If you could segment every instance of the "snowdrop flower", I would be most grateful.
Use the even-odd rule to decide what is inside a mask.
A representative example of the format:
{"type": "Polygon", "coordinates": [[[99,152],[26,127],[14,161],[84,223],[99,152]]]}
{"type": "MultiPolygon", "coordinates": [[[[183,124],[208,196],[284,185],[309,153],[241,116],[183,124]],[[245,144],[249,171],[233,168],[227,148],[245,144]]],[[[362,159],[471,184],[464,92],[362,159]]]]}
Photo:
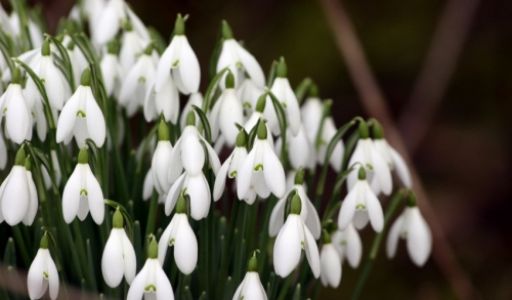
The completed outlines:
{"type": "Polygon", "coordinates": [[[173,183],[182,172],[183,169],[191,176],[202,173],[202,168],[208,155],[208,161],[214,173],[217,174],[218,170],[220,167],[220,162],[216,153],[209,143],[202,137],[195,125],[196,124],[194,112],[189,112],[187,119],[187,124],[183,130],[182,134],[176,143],[172,153],[171,164],[169,171],[169,182],[173,183]]]}
{"type": "Polygon", "coordinates": [[[105,141],[106,135],[106,123],[102,112],[98,105],[90,87],[91,79],[90,69],[86,69],[83,73],[81,79],[81,84],[64,106],[62,111],[59,117],[57,126],[56,139],[58,143],[63,141],[67,143],[74,137],[80,149],[84,147],[87,139],[91,139],[98,147],[102,147],[105,141]]]}
{"type": "Polygon", "coordinates": [[[234,77],[232,73],[228,72],[225,83],[225,87],[217,101],[213,107],[210,116],[212,127],[212,138],[216,140],[219,130],[228,146],[232,147],[234,145],[238,132],[237,124],[243,124],[243,112],[242,105],[237,96],[234,87],[234,77]]]}
{"type": "Polygon", "coordinates": [[[275,273],[283,278],[288,276],[299,264],[301,256],[301,251],[304,250],[308,262],[315,278],[320,277],[320,259],[317,245],[313,236],[307,226],[305,225],[300,216],[301,210],[301,200],[299,195],[295,194],[291,201],[289,214],[275,241],[273,252],[273,261],[275,273]]]}
{"type": "Polygon", "coordinates": [[[107,52],[102,58],[100,64],[100,68],[102,73],[103,81],[107,95],[111,97],[113,96],[119,98],[122,82],[125,75],[121,67],[118,55],[120,45],[117,40],[111,40],[107,45],[107,52]]]}
{"type": "Polygon", "coordinates": [[[430,255],[432,248],[432,235],[427,223],[422,216],[416,204],[415,197],[411,194],[408,199],[407,206],[401,215],[396,220],[391,227],[387,241],[387,255],[390,259],[395,256],[399,239],[401,238],[406,240],[407,248],[410,257],[415,264],[420,267],[424,265],[430,255]]]}
{"type": "Polygon", "coordinates": [[[262,68],[252,54],[251,54],[245,49],[234,39],[232,31],[227,22],[223,20],[222,25],[222,32],[223,42],[221,51],[217,63],[217,73],[227,67],[234,74],[235,80],[235,86],[239,86],[247,74],[257,86],[261,88],[265,86],[265,79],[262,68]]]}
{"type": "Polygon", "coordinates": [[[246,78],[237,89],[237,98],[241,100],[245,112],[248,116],[256,107],[256,105],[259,98],[264,92],[263,88],[257,86],[251,78],[246,78]]]}
{"type": "MultiPolygon", "coordinates": [[[[191,94],[188,100],[181,113],[180,122],[180,126],[181,128],[185,128],[188,114],[192,111],[193,111],[193,106],[202,107],[203,103],[203,97],[201,93],[195,93],[191,94]]],[[[177,111],[176,115],[176,117],[178,113],[177,111]]],[[[196,126],[199,124],[195,124],[196,126]]]]}
{"type": "Polygon", "coordinates": [[[32,224],[37,213],[38,207],[38,197],[36,188],[31,171],[31,159],[25,157],[25,152],[22,146],[17,152],[14,165],[9,173],[0,186],[0,224],[5,219],[6,223],[12,226],[16,225],[21,222],[28,226],[32,224]]]}
{"type": "Polygon", "coordinates": [[[304,170],[302,169],[296,172],[294,185],[287,194],[278,201],[274,207],[271,214],[269,224],[269,235],[272,237],[276,236],[283,225],[285,220],[287,203],[294,195],[296,192],[301,200],[301,208],[300,217],[316,239],[320,238],[321,230],[321,225],[319,216],[314,206],[306,193],[304,183],[304,170]]]}
{"type": "Polygon", "coordinates": [[[62,43],[65,45],[71,62],[73,74],[74,82],[77,87],[80,83],[81,74],[88,68],[89,64],[83,52],[82,51],[69,36],[65,36],[62,43]]]}
{"type": "MultiPolygon", "coordinates": [[[[370,167],[368,174],[368,181],[376,195],[382,192],[386,195],[390,194],[392,190],[392,181],[389,167],[384,157],[376,149],[373,141],[369,136],[368,128],[365,122],[361,121],[359,124],[359,138],[354,151],[349,161],[349,166],[352,166],[357,163],[370,167]]],[[[357,181],[358,174],[355,169],[347,176],[347,186],[348,190],[352,189],[357,181]]]]}
{"type": "Polygon", "coordinates": [[[180,92],[187,95],[189,94],[198,92],[200,81],[200,67],[196,55],[191,47],[185,34],[185,18],[178,14],[175,24],[174,35],[169,45],[164,52],[158,64],[156,83],[156,91],[160,90],[165,84],[165,83],[171,75],[174,82],[175,82],[180,92]]]}
{"type": "Polygon", "coordinates": [[[174,296],[173,289],[170,282],[162,268],[162,267],[158,259],[158,246],[155,237],[151,235],[148,249],[148,253],[146,261],[144,265],[132,282],[129,288],[127,296],[127,300],[155,299],[156,300],[174,300],[174,296]]]}
{"type": "Polygon", "coordinates": [[[100,224],[103,222],[105,209],[104,204],[104,199],[100,184],[92,172],[88,163],[88,156],[87,149],[83,148],[79,151],[78,162],[73,172],[66,183],[62,196],[62,207],[64,219],[68,224],[72,222],[78,214],[79,219],[83,221],[86,217],[90,210],[91,216],[96,224],[100,224]]]}
{"type": "Polygon", "coordinates": [[[409,188],[412,186],[412,182],[410,172],[404,160],[400,154],[392,147],[388,143],[384,137],[383,129],[379,122],[373,119],[372,130],[374,141],[375,148],[378,153],[384,158],[388,165],[390,170],[394,170],[405,187],[409,188]]]}
{"type": "Polygon", "coordinates": [[[78,11],[79,15],[81,13],[87,17],[89,25],[89,29],[92,34],[94,30],[100,19],[100,17],[107,3],[107,0],[90,0],[86,1],[82,1],[78,4],[81,11],[78,11]]]}
{"type": "Polygon", "coordinates": [[[368,184],[364,167],[360,167],[358,173],[358,180],[342,202],[338,219],[338,227],[342,230],[346,229],[352,221],[357,229],[361,229],[365,227],[369,220],[375,232],[379,232],[383,229],[384,219],[381,205],[378,199],[368,184]]]}
{"type": "Polygon", "coordinates": [[[125,22],[123,34],[121,40],[121,46],[119,55],[120,59],[120,63],[123,71],[123,73],[127,73],[131,68],[134,64],[137,58],[144,50],[148,42],[144,39],[139,36],[133,29],[131,22],[125,22]]]}
{"type": "MultiPolygon", "coordinates": [[[[143,190],[142,197],[144,201],[146,201],[150,199],[152,195],[153,191],[155,187],[154,182],[154,178],[152,169],[150,167],[145,176],[143,183],[143,190]]],[[[161,202],[159,198],[159,203],[161,202]]]]}
{"type": "Polygon", "coordinates": [[[180,102],[178,90],[171,76],[167,76],[165,81],[159,90],[156,89],[156,83],[154,80],[150,85],[144,99],[144,115],[147,122],[151,121],[161,116],[168,122],[176,123],[180,112],[180,102]]]}
{"type": "Polygon", "coordinates": [[[31,112],[31,108],[27,102],[22,92],[21,84],[22,78],[20,70],[16,68],[12,77],[12,82],[8,85],[7,89],[0,98],[0,123],[5,115],[5,130],[4,132],[9,139],[18,144],[22,143],[26,140],[31,140],[32,136],[32,132],[33,118],[31,112]]]}
{"type": "Polygon", "coordinates": [[[197,239],[188,221],[186,197],[181,194],[176,206],[176,212],[171,221],[160,237],[158,249],[158,258],[162,266],[165,260],[167,249],[169,247],[174,247],[174,259],[178,268],[182,273],[187,275],[192,273],[196,266],[198,258],[198,244],[197,239]]]}
{"type": "MultiPolygon", "coordinates": [[[[311,143],[306,134],[305,127],[301,124],[298,132],[295,136],[288,127],[286,131],[286,140],[287,144],[286,149],[288,153],[288,157],[291,165],[294,169],[307,168],[313,169],[316,165],[316,161],[314,157],[313,148],[311,143]]],[[[282,138],[279,138],[276,144],[276,153],[280,153],[282,145],[282,138]]]]}
{"type": "Polygon", "coordinates": [[[145,97],[149,89],[150,83],[154,80],[156,69],[152,56],[153,50],[153,46],[149,45],[142,54],[138,57],[137,61],[130,69],[122,83],[119,99],[119,103],[125,107],[127,111],[127,115],[130,117],[134,115],[139,107],[143,107],[145,97]]]}
{"type": "MultiPolygon", "coordinates": [[[[301,124],[301,116],[298,101],[294,91],[293,91],[287,78],[287,68],[283,57],[281,58],[278,63],[276,70],[276,77],[271,87],[270,92],[279,100],[285,111],[287,123],[293,135],[297,135],[301,124]]],[[[270,130],[276,135],[280,134],[279,122],[273,105],[271,104],[266,106],[264,113],[268,121],[270,130]]],[[[271,102],[270,96],[269,96],[267,101],[271,102]]]]}
{"type": "MultiPolygon", "coordinates": [[[[28,37],[30,40],[32,46],[36,48],[40,47],[43,42],[43,35],[41,30],[37,24],[32,20],[28,18],[28,37]]],[[[21,23],[19,17],[17,13],[13,11],[10,16],[10,27],[12,30],[11,34],[17,39],[21,39],[22,35],[21,23]]]]}
{"type": "Polygon", "coordinates": [[[332,243],[330,235],[324,230],[324,243],[322,247],[320,255],[321,271],[320,277],[323,286],[330,286],[334,288],[338,287],[340,283],[342,274],[342,263],[335,247],[332,243]]]}
{"type": "Polygon", "coordinates": [[[167,195],[165,202],[165,212],[168,216],[175,207],[180,195],[185,194],[189,197],[190,203],[190,214],[193,219],[198,220],[208,217],[209,210],[211,203],[211,193],[209,185],[203,173],[191,174],[186,171],[174,182],[167,195]]]}
{"type": "Polygon", "coordinates": [[[156,190],[160,195],[164,195],[168,192],[171,185],[168,179],[168,169],[171,162],[173,148],[170,142],[170,136],[169,129],[167,125],[164,120],[161,120],[159,124],[158,131],[158,142],[152,158],[151,165],[151,173],[153,177],[152,181],[156,190]]]}
{"type": "Polygon", "coordinates": [[[362,254],[362,244],[361,239],[358,232],[351,223],[349,224],[346,229],[342,230],[338,229],[335,232],[332,236],[332,242],[338,253],[342,263],[346,258],[351,268],[357,268],[361,260],[362,254]]]}
{"type": "MultiPolygon", "coordinates": [[[[268,96],[264,93],[265,94],[260,95],[256,103],[255,109],[247,120],[244,125],[244,128],[246,132],[250,132],[259,124],[260,120],[266,121],[266,120],[263,114],[264,111],[266,106],[266,96],[268,96]]],[[[273,149],[274,147],[274,143],[272,135],[267,125],[267,142],[271,144],[273,149]]]]}
{"type": "Polygon", "coordinates": [[[258,272],[258,264],[256,256],[258,250],[253,253],[253,255],[249,260],[248,265],[247,272],[242,281],[234,293],[233,300],[268,300],[265,290],[261,282],[258,272]]]}
{"type": "Polygon", "coordinates": [[[257,130],[257,136],[251,149],[241,166],[237,175],[237,194],[239,199],[244,199],[249,196],[252,187],[260,198],[267,198],[272,193],[277,197],[284,197],[286,183],[284,169],[267,138],[268,131],[264,121],[260,121],[257,130]]]}
{"type": "Polygon", "coordinates": [[[104,248],[101,261],[101,268],[103,277],[107,285],[112,288],[118,287],[124,277],[129,285],[135,276],[136,270],[136,258],[135,251],[124,229],[123,217],[118,207],[115,212],[113,218],[113,226],[104,248]]]}
{"type": "MultiPolygon", "coordinates": [[[[218,201],[221,197],[224,191],[226,183],[226,178],[232,179],[236,177],[242,164],[247,156],[247,133],[242,129],[238,134],[236,140],[236,145],[234,149],[227,159],[224,162],[220,168],[216,176],[213,193],[214,201],[218,201]]],[[[249,197],[245,199],[248,204],[253,204],[256,197],[255,193],[253,193],[253,197],[249,197]]]]}
{"type": "Polygon", "coordinates": [[[27,279],[27,284],[29,295],[31,299],[39,299],[43,297],[48,289],[49,291],[49,295],[52,300],[57,299],[59,291],[59,278],[56,266],[48,249],[48,237],[46,232],[41,240],[39,249],[29,269],[27,279]]]}

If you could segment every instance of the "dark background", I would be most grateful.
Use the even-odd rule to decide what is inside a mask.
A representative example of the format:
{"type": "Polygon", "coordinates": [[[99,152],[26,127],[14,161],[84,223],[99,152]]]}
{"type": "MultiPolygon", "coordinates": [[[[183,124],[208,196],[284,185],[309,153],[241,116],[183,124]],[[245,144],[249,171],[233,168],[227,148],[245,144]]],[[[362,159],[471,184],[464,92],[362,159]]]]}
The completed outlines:
{"type": "MultiPolygon", "coordinates": [[[[425,136],[420,136],[418,145],[411,155],[425,186],[430,200],[459,263],[481,298],[488,299],[512,299],[512,242],[510,233],[512,213],[510,181],[512,177],[510,165],[511,137],[510,121],[512,86],[510,72],[511,58],[512,9],[510,1],[492,1],[479,1],[460,52],[453,60],[455,67],[447,82],[446,89],[428,124],[425,136]]],[[[366,115],[343,59],[340,55],[320,3],[316,1],[297,0],[275,1],[268,0],[236,1],[129,1],[145,23],[155,27],[166,37],[170,35],[177,12],[191,14],[187,24],[187,35],[202,64],[205,68],[218,35],[220,19],[228,19],[237,38],[241,39],[266,70],[274,59],[283,56],[287,59],[290,79],[294,86],[308,75],[318,83],[322,96],[334,99],[333,111],[338,126],[356,115],[366,115]]],[[[449,1],[427,0],[401,1],[397,0],[379,1],[344,1],[344,6],[354,25],[372,69],[389,105],[393,117],[398,123],[403,116],[441,15],[449,1]]],[[[431,258],[423,269],[415,268],[402,248],[397,258],[391,262],[380,256],[363,294],[364,299],[451,299],[456,297],[449,284],[450,280],[443,275],[436,261],[431,258]]],[[[69,0],[31,1],[43,5],[50,30],[55,27],[60,17],[67,14],[72,4],[69,0]]],[[[336,291],[324,290],[321,299],[340,294],[344,299],[350,295],[358,273],[345,265],[341,287],[336,291]]],[[[401,132],[407,130],[409,125],[402,122],[401,132]]],[[[365,239],[365,251],[369,248],[370,239],[365,239]]],[[[458,0],[458,5],[466,5],[466,1],[458,0]]]]}

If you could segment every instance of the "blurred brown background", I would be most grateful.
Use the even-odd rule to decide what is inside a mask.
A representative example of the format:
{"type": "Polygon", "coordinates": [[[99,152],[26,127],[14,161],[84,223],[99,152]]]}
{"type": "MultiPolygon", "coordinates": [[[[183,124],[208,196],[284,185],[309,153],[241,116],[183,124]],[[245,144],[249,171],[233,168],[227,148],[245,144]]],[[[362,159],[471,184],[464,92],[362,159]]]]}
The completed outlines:
{"type": "MultiPolygon", "coordinates": [[[[511,195],[510,181],[512,177],[510,157],[511,145],[510,115],[512,111],[512,88],[511,63],[512,3],[508,1],[451,0],[367,1],[343,1],[345,11],[352,21],[369,63],[389,105],[390,112],[409,145],[411,156],[423,181],[432,205],[460,265],[482,299],[512,299],[512,282],[511,195]],[[429,84],[419,95],[413,96],[413,90],[439,26],[440,18],[450,6],[449,21],[442,26],[449,37],[439,43],[438,54],[450,59],[426,65],[440,69],[453,63],[453,70],[442,79],[438,105],[430,105],[431,98],[429,84]],[[452,54],[454,40],[460,39],[460,50],[452,54]],[[410,130],[425,125],[425,135],[410,130]],[[468,18],[463,25],[456,23],[461,14],[468,18]],[[419,119],[411,111],[421,116],[424,112],[433,118],[419,119]],[[463,31],[449,34],[460,25],[463,31]]],[[[131,1],[132,6],[146,24],[156,27],[166,38],[170,35],[177,12],[190,14],[186,32],[203,66],[207,66],[210,54],[217,38],[220,20],[225,18],[230,22],[237,38],[242,39],[266,70],[274,59],[282,55],[287,59],[291,84],[296,85],[306,76],[312,77],[319,85],[322,96],[334,99],[334,111],[338,125],[359,114],[366,115],[343,58],[338,51],[333,33],[326,19],[324,1],[291,0],[213,1],[131,1]]],[[[381,255],[363,294],[363,299],[452,299],[456,297],[447,279],[432,258],[423,270],[413,266],[403,250],[392,263],[381,255]]],[[[50,28],[54,28],[61,16],[67,14],[72,4],[70,0],[31,1],[43,5],[50,28]]],[[[339,295],[348,298],[358,273],[345,266],[341,286],[337,291],[324,290],[322,299],[339,295]]],[[[433,80],[442,75],[434,73],[433,80]]],[[[370,240],[365,241],[367,251],[370,240]]]]}

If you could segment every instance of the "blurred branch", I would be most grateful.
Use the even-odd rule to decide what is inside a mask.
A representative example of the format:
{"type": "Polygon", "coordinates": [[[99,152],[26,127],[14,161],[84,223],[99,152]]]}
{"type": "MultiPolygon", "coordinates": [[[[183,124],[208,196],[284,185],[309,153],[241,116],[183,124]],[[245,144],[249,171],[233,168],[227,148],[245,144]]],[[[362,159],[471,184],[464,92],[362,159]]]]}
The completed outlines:
{"type": "Polygon", "coordinates": [[[469,31],[480,0],[451,0],[447,4],[440,18],[429,49],[421,70],[418,76],[409,101],[404,109],[399,122],[400,127],[407,145],[410,152],[414,153],[426,134],[431,124],[433,116],[443,97],[452,75],[455,70],[457,61],[469,31]]]}
{"type": "Polygon", "coordinates": [[[429,200],[419,176],[411,161],[402,138],[399,133],[396,125],[390,116],[389,109],[382,93],[371,71],[350,19],[339,0],[319,0],[335,38],[338,47],[347,65],[348,71],[357,90],[364,108],[369,115],[379,119],[385,128],[389,140],[404,157],[411,169],[414,185],[414,189],[418,198],[418,203],[430,225],[433,233],[434,244],[433,255],[436,262],[450,284],[459,299],[469,299],[477,297],[475,291],[467,275],[460,266],[449,243],[439,220],[429,200]]]}

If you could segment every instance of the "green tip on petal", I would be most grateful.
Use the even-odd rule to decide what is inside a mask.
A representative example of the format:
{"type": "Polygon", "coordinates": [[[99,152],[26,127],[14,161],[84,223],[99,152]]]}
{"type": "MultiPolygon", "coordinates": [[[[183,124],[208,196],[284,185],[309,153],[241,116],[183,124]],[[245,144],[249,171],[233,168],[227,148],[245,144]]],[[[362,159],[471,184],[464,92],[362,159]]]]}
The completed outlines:
{"type": "Polygon", "coordinates": [[[185,19],[182,15],[178,13],[175,23],[174,32],[175,35],[185,35],[185,19]]]}
{"type": "Polygon", "coordinates": [[[365,139],[369,137],[369,131],[367,123],[363,120],[362,119],[359,123],[358,132],[360,140],[361,139],[365,139]]]}
{"type": "Polygon", "coordinates": [[[169,141],[170,139],[170,132],[169,127],[163,118],[162,118],[159,123],[158,130],[158,140],[161,141],[169,141]]]}
{"type": "Polygon", "coordinates": [[[384,137],[384,133],[382,125],[375,119],[373,119],[372,126],[372,135],[374,139],[383,139],[384,137]]]}
{"type": "Polygon", "coordinates": [[[229,69],[225,79],[225,87],[228,89],[233,89],[235,85],[235,80],[234,76],[230,70],[229,69]]]}
{"type": "Polygon", "coordinates": [[[179,197],[177,201],[176,208],[176,213],[185,214],[187,213],[187,198],[189,197],[182,192],[179,197]]]}
{"type": "Polygon", "coordinates": [[[194,112],[192,111],[190,111],[187,115],[186,121],[186,125],[188,125],[195,126],[196,122],[196,117],[194,112]]]}
{"type": "Polygon", "coordinates": [[[120,44],[118,40],[117,39],[113,39],[107,43],[107,52],[110,54],[117,55],[119,52],[120,48],[120,44]]]}
{"type": "Polygon", "coordinates": [[[226,40],[229,39],[233,39],[234,37],[233,33],[231,28],[226,20],[222,20],[221,27],[222,38],[226,40]]]}
{"type": "Polygon", "coordinates": [[[82,73],[80,81],[80,85],[85,86],[90,86],[91,82],[91,72],[89,68],[86,68],[82,73]]]}
{"type": "Polygon", "coordinates": [[[407,196],[406,202],[407,206],[411,207],[415,207],[417,205],[416,201],[416,197],[414,193],[415,192],[409,191],[408,195],[407,196]]]}
{"type": "Polygon", "coordinates": [[[46,231],[45,232],[42,237],[40,241],[40,248],[43,249],[48,249],[48,235],[46,231]]]}
{"type": "Polygon", "coordinates": [[[124,224],[124,221],[123,216],[118,206],[115,211],[113,217],[113,221],[112,223],[114,228],[123,228],[124,224]]]}
{"type": "Polygon", "coordinates": [[[247,272],[257,272],[258,270],[258,265],[257,254],[260,252],[258,248],[257,250],[254,251],[251,257],[248,262],[247,272]]]}
{"type": "Polygon", "coordinates": [[[265,140],[267,137],[267,129],[264,121],[260,119],[259,124],[258,122],[257,135],[258,139],[263,140],[265,140]]]}
{"type": "Polygon", "coordinates": [[[78,155],[78,163],[81,164],[88,164],[88,152],[87,148],[81,148],[78,155]]]}
{"type": "Polygon", "coordinates": [[[284,78],[287,77],[287,66],[284,57],[280,57],[280,58],[277,65],[276,72],[276,77],[284,78]]]}
{"type": "Polygon", "coordinates": [[[299,168],[301,169],[298,169],[295,175],[294,182],[297,185],[302,185],[304,182],[305,170],[303,168],[299,168]]]}
{"type": "Polygon", "coordinates": [[[16,84],[20,84],[22,83],[22,79],[23,77],[20,69],[16,67],[15,67],[12,73],[11,79],[11,83],[16,84]]]}
{"type": "Polygon", "coordinates": [[[295,214],[300,215],[301,211],[301,200],[299,195],[297,194],[299,193],[295,193],[291,200],[290,211],[291,214],[295,214]]]}
{"type": "Polygon", "coordinates": [[[313,82],[312,82],[309,88],[309,96],[312,97],[319,97],[319,93],[318,86],[313,82]]]}
{"type": "Polygon", "coordinates": [[[267,95],[266,93],[262,95],[258,98],[256,105],[256,111],[262,113],[263,113],[266,105],[266,99],[267,95]]]}
{"type": "Polygon", "coordinates": [[[366,180],[366,172],[364,167],[360,167],[358,173],[358,179],[361,180],[366,180]]]}
{"type": "Polygon", "coordinates": [[[149,242],[147,250],[147,258],[150,259],[156,259],[158,256],[158,244],[154,235],[152,234],[148,236],[149,242]]]}
{"type": "Polygon", "coordinates": [[[18,149],[18,150],[15,157],[15,162],[14,164],[18,166],[24,166],[25,164],[26,158],[26,154],[23,146],[18,149]]]}
{"type": "Polygon", "coordinates": [[[322,234],[323,242],[324,244],[328,244],[331,243],[331,237],[329,233],[326,229],[323,229],[322,234]]]}
{"type": "Polygon", "coordinates": [[[243,129],[241,129],[238,134],[236,138],[236,147],[246,147],[247,145],[247,139],[248,139],[246,131],[243,129]]]}
{"type": "Polygon", "coordinates": [[[49,56],[51,54],[50,49],[50,39],[46,37],[41,47],[41,55],[44,56],[49,56]]]}

